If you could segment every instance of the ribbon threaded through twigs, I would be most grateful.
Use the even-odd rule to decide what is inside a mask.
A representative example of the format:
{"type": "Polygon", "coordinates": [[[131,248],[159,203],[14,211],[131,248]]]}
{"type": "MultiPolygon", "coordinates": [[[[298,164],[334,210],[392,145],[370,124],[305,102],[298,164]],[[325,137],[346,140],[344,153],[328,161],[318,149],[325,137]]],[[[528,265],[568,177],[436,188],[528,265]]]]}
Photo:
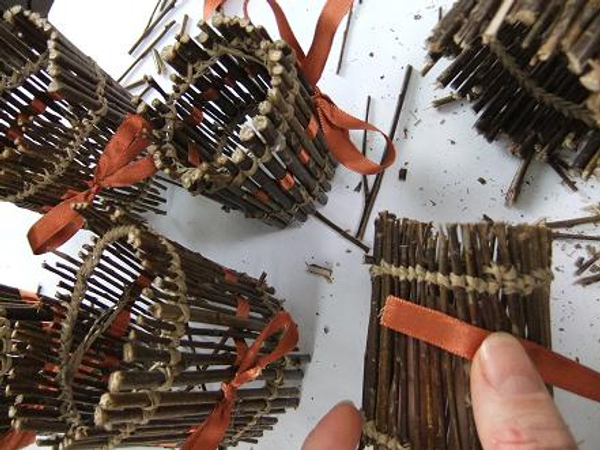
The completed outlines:
{"type": "MultiPolygon", "coordinates": [[[[378,174],[394,163],[396,156],[396,149],[390,138],[383,132],[376,127],[343,111],[333,102],[331,98],[322,92],[317,86],[326,64],[337,29],[343,18],[351,9],[354,0],[327,0],[318,20],[315,31],[313,41],[307,54],[303,51],[282,9],[276,0],[266,0],[274,13],[279,31],[281,36],[295,52],[298,63],[308,82],[313,88],[312,98],[326,143],[329,149],[339,162],[349,169],[364,175],[378,174]],[[386,139],[386,146],[383,161],[378,164],[365,157],[350,140],[350,130],[372,131],[380,133],[386,139]]],[[[225,0],[206,0],[204,14],[206,20],[225,0]]],[[[247,7],[250,0],[245,0],[243,7],[245,16],[248,16],[247,7]]]]}
{"type": "Polygon", "coordinates": [[[150,144],[146,134],[151,128],[151,124],[140,115],[128,115],[119,127],[105,148],[95,169],[93,179],[87,182],[88,189],[81,192],[70,191],[65,194],[61,203],[51,209],[39,220],[32,226],[28,233],[28,239],[34,254],[42,254],[58,248],[67,241],[84,226],[84,221],[73,207],[77,203],[91,203],[96,196],[105,188],[114,187],[125,187],[140,182],[153,175],[157,170],[151,156],[135,160],[150,144]]]}
{"type": "MultiPolygon", "coordinates": [[[[472,360],[482,343],[492,332],[466,323],[440,312],[389,295],[382,313],[381,325],[398,332],[440,348],[448,352],[466,359],[472,360]]],[[[594,371],[529,340],[520,339],[521,343],[541,375],[545,382],[568,391],[595,401],[600,402],[600,373],[594,371]]]]}
{"type": "MultiPolygon", "coordinates": [[[[232,412],[235,402],[237,390],[245,384],[256,380],[267,366],[284,357],[294,349],[298,341],[298,330],[289,313],[282,311],[275,315],[271,321],[260,334],[248,349],[245,344],[241,345],[236,342],[237,351],[243,351],[237,371],[232,380],[222,384],[223,397],[215,407],[208,417],[187,439],[180,450],[216,450],[222,442],[231,421],[232,412]],[[259,353],[264,342],[270,337],[281,332],[283,333],[278,344],[274,350],[267,355],[259,357],[259,353]]],[[[247,305],[241,302],[238,305],[238,313],[244,315],[247,311],[247,305]]]]}

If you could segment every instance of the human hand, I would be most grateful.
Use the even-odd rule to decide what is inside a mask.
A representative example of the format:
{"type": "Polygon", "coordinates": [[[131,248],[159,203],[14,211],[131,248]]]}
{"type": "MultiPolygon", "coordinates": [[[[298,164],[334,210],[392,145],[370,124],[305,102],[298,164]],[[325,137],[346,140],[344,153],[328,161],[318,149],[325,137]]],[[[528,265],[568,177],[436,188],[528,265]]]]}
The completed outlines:
{"type": "Polygon", "coordinates": [[[471,367],[471,394],[476,425],[483,449],[488,450],[536,450],[549,449],[566,450],[577,449],[574,439],[546,388],[541,377],[518,340],[506,333],[496,333],[487,338],[476,354],[471,367]]]}
{"type": "MultiPolygon", "coordinates": [[[[471,368],[471,392],[474,414],[479,436],[484,450],[540,450],[544,449],[577,450],[575,442],[551,397],[547,391],[542,379],[517,339],[505,333],[496,333],[486,339],[474,358],[471,368]]],[[[359,413],[351,403],[342,403],[333,408],[319,423],[305,441],[302,450],[355,450],[359,444],[361,432],[361,418],[359,413]]]]}

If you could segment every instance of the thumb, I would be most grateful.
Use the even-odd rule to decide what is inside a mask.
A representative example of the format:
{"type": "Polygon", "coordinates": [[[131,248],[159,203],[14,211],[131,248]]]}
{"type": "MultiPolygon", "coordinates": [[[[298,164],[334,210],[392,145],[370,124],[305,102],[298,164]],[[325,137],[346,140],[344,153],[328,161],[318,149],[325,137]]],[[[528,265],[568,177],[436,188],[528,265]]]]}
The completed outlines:
{"type": "Polygon", "coordinates": [[[550,395],[547,390],[541,377],[518,340],[506,333],[496,333],[486,339],[474,358],[471,369],[471,391],[475,420],[482,447],[486,450],[494,450],[509,449],[513,450],[570,449],[577,449],[575,442],[550,395]]]}
{"type": "Polygon", "coordinates": [[[309,435],[303,445],[302,450],[356,450],[362,433],[362,418],[356,408],[349,402],[343,402],[334,407],[330,412],[325,415],[309,435]]]}

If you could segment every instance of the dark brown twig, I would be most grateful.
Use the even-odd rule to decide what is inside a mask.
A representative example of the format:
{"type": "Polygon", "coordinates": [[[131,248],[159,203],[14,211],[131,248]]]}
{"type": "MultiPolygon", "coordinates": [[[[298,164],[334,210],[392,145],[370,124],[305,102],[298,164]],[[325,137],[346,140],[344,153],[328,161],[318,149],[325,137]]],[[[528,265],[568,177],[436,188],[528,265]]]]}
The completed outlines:
{"type": "Polygon", "coordinates": [[[144,33],[150,26],[150,25],[154,19],[155,15],[159,8],[159,6],[162,0],[157,0],[157,1],[151,14],[144,28],[144,33]]]}
{"type": "MultiPolygon", "coordinates": [[[[363,211],[357,232],[356,232],[355,236],[362,240],[365,233],[367,224],[369,220],[382,183],[385,170],[377,174],[377,175],[368,200],[363,211]]],[[[403,108],[413,71],[413,67],[409,65],[407,66],[400,93],[398,97],[389,135],[390,139],[394,142],[399,121],[403,108]]],[[[381,159],[382,164],[387,153],[387,148],[381,159]]]]}
{"type": "Polygon", "coordinates": [[[177,21],[173,20],[167,24],[163,30],[147,48],[140,54],[123,74],[119,77],[117,81],[120,82],[149,54],[163,37],[164,37],[177,21]]]}
{"type": "Polygon", "coordinates": [[[339,234],[347,240],[360,248],[366,253],[370,252],[370,248],[360,240],[350,234],[337,225],[317,211],[314,214],[315,218],[316,218],[326,225],[339,234]]]}
{"type": "Polygon", "coordinates": [[[353,10],[354,6],[352,5],[347,16],[346,24],[341,45],[336,72],[339,75],[342,65],[348,38],[349,32],[350,27],[353,14],[353,10]]]}
{"type": "Polygon", "coordinates": [[[549,159],[548,162],[549,166],[555,171],[567,186],[573,191],[578,193],[578,189],[576,183],[571,179],[569,177],[567,173],[562,166],[553,159],[549,159]]]}
{"type": "Polygon", "coordinates": [[[565,240],[572,240],[591,241],[595,241],[600,242],[600,236],[590,235],[581,235],[572,233],[568,233],[554,232],[553,235],[554,239],[565,240]]]}
{"type": "MultiPolygon", "coordinates": [[[[367,202],[370,194],[370,189],[368,179],[366,175],[362,175],[362,179],[364,190],[365,202],[367,202]]],[[[365,122],[368,122],[370,117],[371,99],[372,101],[371,95],[368,95],[366,108],[365,115],[365,122]]],[[[364,130],[362,140],[362,152],[365,157],[367,154],[367,132],[368,131],[364,130]]]]}
{"type": "Polygon", "coordinates": [[[146,27],[142,34],[134,44],[128,53],[132,55],[140,44],[152,33],[155,28],[170,11],[174,9],[177,0],[169,0],[169,3],[151,23],[151,24],[146,27]]]}
{"type": "Polygon", "coordinates": [[[600,215],[596,215],[592,216],[570,219],[548,222],[544,223],[546,227],[554,229],[565,228],[569,228],[580,225],[589,224],[593,224],[600,223],[600,215]]]}
{"type": "Polygon", "coordinates": [[[587,261],[583,262],[576,272],[575,273],[576,276],[580,276],[584,273],[593,265],[599,260],[600,260],[600,252],[593,254],[587,261]]]}

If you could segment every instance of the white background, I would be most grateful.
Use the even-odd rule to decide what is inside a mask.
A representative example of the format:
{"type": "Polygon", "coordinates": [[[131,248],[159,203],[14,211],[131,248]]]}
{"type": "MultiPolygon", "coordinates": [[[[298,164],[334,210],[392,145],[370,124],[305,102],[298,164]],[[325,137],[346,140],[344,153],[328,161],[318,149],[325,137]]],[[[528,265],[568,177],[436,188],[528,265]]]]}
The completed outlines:
{"type": "MultiPolygon", "coordinates": [[[[165,218],[150,217],[152,224],[170,237],[219,262],[256,275],[264,270],[300,326],[302,348],[314,356],[306,371],[301,406],[283,418],[274,432],[267,434],[258,447],[262,450],[299,449],[306,434],[322,415],[336,403],[347,398],[360,405],[363,355],[370,293],[368,268],[362,264],[362,252],[313,219],[299,227],[278,231],[236,215],[222,213],[218,206],[180,190],[168,193],[169,215],[165,218]],[[305,272],[305,261],[333,266],[335,283],[331,284],[305,272]]],[[[403,216],[435,222],[480,220],[484,212],[494,219],[533,221],[543,218],[566,218],[581,215],[583,207],[598,199],[596,182],[588,183],[577,195],[566,189],[555,174],[538,163],[531,172],[518,208],[506,209],[502,199],[518,163],[501,145],[489,145],[473,131],[474,116],[467,106],[457,105],[437,112],[430,107],[431,100],[447,94],[435,89],[435,75],[445,64],[440,64],[427,78],[414,77],[400,123],[398,139],[399,159],[388,173],[374,211],[387,209],[403,216]],[[407,164],[408,181],[398,182],[398,169],[407,164]],[[484,186],[477,181],[482,176],[488,182],[484,186]]],[[[344,110],[362,117],[367,94],[374,97],[373,122],[387,131],[406,63],[422,68],[426,55],[424,43],[437,18],[439,6],[449,7],[451,0],[366,0],[356,7],[341,77],[334,74],[341,34],[339,32],[321,86],[344,110]]],[[[56,0],[50,19],[61,31],[116,78],[132,62],[126,51],[141,32],[156,1],[152,0],[56,0]]],[[[599,370],[600,310],[599,286],[583,289],[573,286],[574,260],[585,252],[571,244],[555,244],[556,279],[552,291],[554,349],[599,370]]],[[[1,203],[0,238],[0,282],[34,289],[40,280],[46,294],[53,294],[53,287],[40,265],[44,258],[31,256],[24,236],[36,215],[1,203]]],[[[600,440],[600,406],[558,390],[556,398],[582,449],[598,449],[600,440]]],[[[363,204],[363,194],[352,191],[361,178],[340,167],[328,203],[321,211],[350,231],[356,227],[363,204]]],[[[283,6],[302,43],[307,49],[323,1],[281,0],[283,6]]],[[[265,25],[277,35],[263,1],[256,0],[251,5],[252,20],[265,25]]],[[[177,18],[187,11],[196,22],[202,11],[202,0],[180,0],[177,18]]],[[[239,1],[232,1],[225,11],[233,13],[240,11],[239,1]]],[[[151,61],[128,81],[154,69],[151,61]]],[[[373,138],[373,150],[378,158],[382,142],[373,138]]],[[[368,228],[367,242],[371,243],[372,226],[368,228]]],[[[64,247],[76,251],[76,241],[64,247]]]]}

